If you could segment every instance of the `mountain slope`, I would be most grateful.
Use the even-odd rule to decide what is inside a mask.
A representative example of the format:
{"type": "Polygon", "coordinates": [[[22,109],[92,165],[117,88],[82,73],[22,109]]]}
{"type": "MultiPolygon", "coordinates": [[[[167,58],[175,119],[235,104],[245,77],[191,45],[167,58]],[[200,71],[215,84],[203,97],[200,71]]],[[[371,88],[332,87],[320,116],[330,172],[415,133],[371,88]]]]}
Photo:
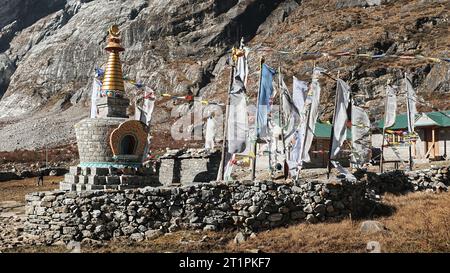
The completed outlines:
{"type": "MultiPolygon", "coordinates": [[[[45,0],[42,8],[34,14],[31,0],[2,0],[7,6],[4,19],[0,23],[0,137],[5,140],[0,143],[0,150],[12,150],[18,148],[34,148],[74,141],[73,124],[88,115],[89,94],[94,68],[105,63],[106,55],[103,49],[108,27],[114,23],[119,24],[122,30],[123,45],[127,49],[122,56],[124,74],[131,79],[138,79],[159,92],[184,95],[189,92],[219,102],[224,102],[228,83],[229,69],[226,65],[227,52],[232,45],[236,45],[242,35],[251,48],[261,45],[284,51],[309,52],[335,52],[415,54],[437,57],[447,57],[450,39],[448,17],[450,6],[449,1],[395,0],[384,1],[340,0],[329,1],[321,0],[298,1],[290,0],[228,0],[169,1],[155,0],[107,0],[80,1],[45,0]],[[21,5],[21,12],[17,11],[17,5],[21,5]],[[29,18],[24,18],[25,11],[29,18]]],[[[368,107],[372,119],[378,118],[383,111],[383,92],[387,81],[399,85],[405,71],[412,71],[414,84],[420,97],[427,104],[418,106],[419,110],[448,109],[450,97],[449,63],[432,63],[419,60],[384,59],[376,61],[352,57],[306,59],[304,55],[251,51],[250,59],[249,95],[254,98],[257,89],[259,58],[264,55],[268,64],[275,67],[281,64],[286,81],[290,86],[293,75],[305,80],[310,79],[313,64],[324,67],[332,74],[348,81],[359,103],[368,107]]],[[[154,115],[154,132],[161,136],[168,136],[173,119],[169,114],[180,102],[161,100],[154,115]]],[[[321,118],[328,119],[331,114],[335,83],[324,76],[321,118]]],[[[129,86],[127,93],[133,98],[139,91],[129,86]]],[[[400,95],[400,111],[404,110],[403,99],[400,95]]],[[[173,143],[160,141],[162,146],[173,143]]]]}

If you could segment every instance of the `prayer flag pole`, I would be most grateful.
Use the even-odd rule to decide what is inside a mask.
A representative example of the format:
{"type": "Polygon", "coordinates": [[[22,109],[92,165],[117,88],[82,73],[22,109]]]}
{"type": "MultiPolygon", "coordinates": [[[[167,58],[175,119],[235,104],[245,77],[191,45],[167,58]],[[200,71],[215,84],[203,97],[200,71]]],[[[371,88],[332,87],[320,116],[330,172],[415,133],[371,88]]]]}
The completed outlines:
{"type": "Polygon", "coordinates": [[[388,99],[388,94],[386,94],[386,100],[385,107],[384,120],[382,134],[382,142],[381,149],[380,166],[380,173],[383,173],[384,169],[383,167],[384,161],[383,163],[384,149],[385,136],[386,118],[387,109],[388,99]]]}
{"type": "Polygon", "coordinates": [[[257,93],[257,105],[256,103],[257,109],[255,119],[255,141],[253,145],[253,152],[254,158],[252,162],[252,177],[251,175],[252,181],[255,179],[256,168],[257,150],[258,132],[257,128],[258,124],[259,104],[259,95],[261,87],[262,75],[262,67],[264,63],[264,57],[261,57],[260,62],[260,70],[259,87],[257,93]]]}
{"type": "MultiPolygon", "coordinates": [[[[300,156],[300,160],[302,161],[302,155],[305,151],[304,149],[306,142],[306,133],[308,130],[309,120],[311,115],[312,101],[311,102],[307,110],[307,116],[305,120],[304,119],[305,127],[305,134],[303,135],[303,139],[300,140],[303,142],[300,156]]],[[[297,170],[296,179],[298,179],[300,175],[301,168],[302,167],[297,164],[297,170]]],[[[310,85],[310,88],[312,88],[312,85],[310,85]]],[[[298,127],[301,128],[301,125],[298,127]]],[[[306,107],[306,106],[307,105],[303,106],[306,107]]],[[[303,162],[300,163],[302,163],[303,166],[303,162]]]]}
{"type": "Polygon", "coordinates": [[[284,178],[286,179],[288,174],[284,171],[286,171],[287,159],[286,149],[284,131],[284,121],[283,102],[283,97],[281,85],[281,79],[282,81],[281,74],[281,66],[279,66],[278,71],[279,77],[278,84],[278,88],[280,92],[279,97],[279,116],[280,120],[281,132],[282,141],[284,158],[283,170],[284,178]]]}
{"type": "Polygon", "coordinates": [[[219,167],[219,171],[218,173],[217,180],[224,180],[224,176],[225,158],[227,145],[228,123],[229,116],[230,94],[230,93],[232,89],[235,70],[235,66],[234,57],[233,53],[236,51],[234,49],[230,60],[231,62],[231,68],[230,75],[229,90],[228,90],[226,106],[225,120],[223,124],[223,126],[224,124],[222,149],[221,160],[219,167]]]}
{"type": "MultiPolygon", "coordinates": [[[[335,97],[335,99],[332,124],[330,139],[330,144],[328,157],[327,174],[327,179],[331,178],[330,177],[331,170],[332,166],[331,161],[331,156],[333,145],[334,132],[335,118],[336,113],[335,109],[337,104],[337,99],[338,95],[336,92],[335,97]]],[[[335,79],[330,76],[333,79],[337,81],[336,79],[335,79]]],[[[339,74],[339,72],[337,73],[339,74]]],[[[329,76],[328,74],[327,76],[329,76]]],[[[339,75],[338,76],[339,79],[339,75]]]]}
{"type": "Polygon", "coordinates": [[[410,110],[411,110],[410,101],[407,84],[407,74],[405,71],[405,85],[407,96],[407,113],[408,119],[407,119],[409,124],[408,129],[410,129],[412,130],[407,133],[410,135],[409,138],[409,170],[412,171],[413,167],[412,148],[411,138],[411,134],[414,130],[413,131],[414,118],[415,118],[414,116],[412,121],[411,119],[411,115],[410,110]]]}

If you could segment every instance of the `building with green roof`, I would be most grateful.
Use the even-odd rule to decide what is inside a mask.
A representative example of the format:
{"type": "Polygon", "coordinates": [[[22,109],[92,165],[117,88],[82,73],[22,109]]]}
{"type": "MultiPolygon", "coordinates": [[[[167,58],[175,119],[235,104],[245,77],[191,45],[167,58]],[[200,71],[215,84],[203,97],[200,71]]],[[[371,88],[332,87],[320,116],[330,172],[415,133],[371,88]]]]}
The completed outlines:
{"type": "MultiPolygon", "coordinates": [[[[415,121],[414,125],[418,138],[413,144],[413,156],[415,160],[420,161],[438,160],[447,159],[450,154],[450,110],[445,111],[429,112],[417,114],[415,117],[415,121]]],[[[407,114],[398,114],[394,125],[386,129],[386,133],[385,138],[387,139],[391,146],[407,146],[408,142],[404,139],[405,131],[407,131],[407,114]]],[[[384,119],[377,122],[377,128],[382,129],[384,125],[384,119]]],[[[408,157],[403,153],[400,153],[404,161],[408,157]]],[[[397,151],[402,149],[397,147],[397,151]]]]}

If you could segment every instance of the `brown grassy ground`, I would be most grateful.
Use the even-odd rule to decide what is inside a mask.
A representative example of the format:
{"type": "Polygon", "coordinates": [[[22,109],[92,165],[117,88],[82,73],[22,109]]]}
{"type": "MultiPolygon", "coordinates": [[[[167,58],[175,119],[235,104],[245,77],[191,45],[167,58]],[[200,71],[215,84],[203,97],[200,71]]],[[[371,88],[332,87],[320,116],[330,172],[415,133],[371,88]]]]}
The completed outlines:
{"type": "MultiPolygon", "coordinates": [[[[338,223],[323,223],[312,225],[302,223],[288,227],[258,233],[256,238],[250,239],[242,245],[235,245],[233,241],[236,231],[205,232],[181,231],[165,235],[153,240],[149,240],[137,243],[126,240],[109,242],[107,246],[82,246],[81,252],[239,252],[365,252],[367,243],[372,240],[381,243],[381,252],[450,252],[450,193],[435,194],[429,193],[415,193],[402,196],[385,195],[385,202],[397,208],[397,212],[393,215],[376,219],[386,225],[389,231],[383,234],[363,235],[358,228],[363,220],[355,221],[348,219],[338,223]]],[[[66,252],[66,248],[62,246],[40,247],[25,247],[8,250],[15,252],[66,252]]]]}
{"type": "Polygon", "coordinates": [[[388,233],[382,234],[363,235],[359,230],[361,221],[345,220],[339,223],[324,223],[313,225],[302,224],[260,233],[255,240],[250,240],[238,247],[229,245],[230,251],[238,251],[248,248],[258,248],[265,252],[364,252],[369,241],[376,241],[380,243],[382,252],[450,252],[450,209],[449,205],[450,199],[450,193],[440,194],[414,193],[403,196],[395,196],[391,195],[385,196],[385,202],[397,208],[396,213],[391,216],[377,219],[389,229],[388,233]]]}
{"type": "Polygon", "coordinates": [[[0,151],[0,164],[11,163],[17,164],[18,163],[29,163],[33,164],[39,161],[41,164],[45,163],[46,155],[49,164],[56,162],[71,162],[74,158],[78,158],[78,153],[77,146],[73,143],[66,145],[52,147],[47,150],[43,149],[31,150],[17,150],[8,152],[4,151],[0,151]]]}
{"type": "Polygon", "coordinates": [[[39,187],[36,186],[36,178],[31,178],[20,180],[15,180],[3,182],[0,182],[0,201],[8,201],[12,200],[15,201],[24,202],[25,194],[38,191],[46,191],[55,189],[59,187],[59,182],[64,179],[60,176],[45,176],[44,179],[44,185],[39,187]]]}

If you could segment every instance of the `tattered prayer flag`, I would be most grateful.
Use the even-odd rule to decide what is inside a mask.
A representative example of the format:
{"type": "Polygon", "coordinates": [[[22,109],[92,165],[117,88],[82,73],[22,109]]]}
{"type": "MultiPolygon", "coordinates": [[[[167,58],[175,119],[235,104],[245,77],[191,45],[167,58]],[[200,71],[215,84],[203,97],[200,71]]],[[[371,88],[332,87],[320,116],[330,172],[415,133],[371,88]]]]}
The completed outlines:
{"type": "Polygon", "coordinates": [[[214,149],[214,141],[216,130],[216,120],[211,116],[209,117],[208,117],[206,125],[205,140],[205,149],[214,149]]]}
{"type": "Polygon", "coordinates": [[[334,113],[333,124],[333,133],[332,146],[331,150],[330,159],[335,159],[341,149],[342,145],[346,138],[347,127],[346,126],[349,118],[347,112],[349,104],[350,98],[350,88],[347,83],[338,78],[337,82],[336,97],[336,101],[334,113]]]}
{"type": "Polygon", "coordinates": [[[307,82],[299,80],[294,76],[293,79],[293,100],[296,107],[299,113],[302,113],[303,111],[306,95],[308,89],[307,82]]]}
{"type": "Polygon", "coordinates": [[[236,69],[237,76],[239,76],[245,87],[247,85],[248,73],[248,55],[249,51],[247,48],[243,48],[244,52],[244,56],[238,58],[237,62],[236,69]]]}
{"type": "Polygon", "coordinates": [[[102,84],[101,85],[100,81],[95,78],[94,78],[92,87],[91,102],[91,110],[90,117],[92,118],[96,118],[97,114],[97,102],[96,104],[97,99],[99,96],[102,84]]]}
{"type": "Polygon", "coordinates": [[[384,128],[388,128],[394,125],[395,124],[396,116],[397,102],[397,98],[395,92],[395,90],[390,86],[388,86],[386,92],[387,99],[386,100],[385,115],[384,128]]]}
{"type": "Polygon", "coordinates": [[[409,133],[414,132],[414,130],[415,116],[417,112],[416,105],[416,96],[415,91],[412,85],[412,81],[410,77],[410,76],[405,75],[405,81],[407,97],[407,111],[408,131],[409,133]]]}
{"type": "Polygon", "coordinates": [[[296,176],[298,167],[302,165],[301,154],[301,150],[304,138],[304,134],[303,136],[299,135],[301,134],[301,130],[296,130],[293,136],[293,140],[294,142],[292,147],[291,148],[290,156],[288,162],[289,170],[291,174],[291,176],[296,176]]]}
{"type": "Polygon", "coordinates": [[[135,110],[135,120],[139,120],[148,126],[150,126],[151,118],[154,107],[155,98],[153,90],[146,90],[144,94],[142,108],[138,106],[138,104],[136,101],[135,110]]]}
{"type": "Polygon", "coordinates": [[[282,103],[282,108],[284,119],[284,127],[286,128],[283,128],[285,132],[284,135],[285,139],[288,139],[295,131],[299,125],[300,121],[300,114],[292,99],[290,95],[287,87],[282,78],[281,83],[281,93],[283,102],[282,103]]]}
{"type": "Polygon", "coordinates": [[[299,80],[295,77],[293,77],[293,88],[294,108],[297,109],[296,115],[295,117],[298,122],[295,126],[294,131],[293,141],[293,145],[291,148],[290,157],[288,163],[290,171],[292,176],[295,176],[297,168],[302,165],[302,160],[301,156],[305,135],[306,117],[305,112],[305,103],[307,92],[307,83],[299,80]]]}
{"type": "Polygon", "coordinates": [[[319,111],[319,107],[321,88],[318,79],[321,69],[317,67],[313,73],[313,77],[310,89],[309,89],[305,103],[305,121],[300,129],[300,139],[303,134],[304,136],[304,140],[301,149],[300,147],[301,155],[301,162],[310,162],[309,150],[310,150],[314,137],[315,125],[318,117],[319,111]]]}
{"type": "Polygon", "coordinates": [[[245,151],[248,134],[248,128],[247,105],[245,92],[246,92],[244,81],[247,77],[248,72],[245,57],[245,55],[238,58],[238,65],[235,67],[233,83],[229,94],[230,98],[229,113],[227,127],[228,154],[241,153],[245,151]]]}
{"type": "Polygon", "coordinates": [[[245,92],[238,92],[230,94],[230,101],[228,123],[227,135],[228,147],[228,152],[231,154],[244,152],[246,148],[246,142],[248,130],[248,124],[246,112],[247,105],[246,103],[245,92]]]}
{"type": "Polygon", "coordinates": [[[360,107],[352,105],[351,117],[352,125],[351,131],[352,133],[352,162],[360,168],[365,164],[369,162],[370,158],[370,121],[368,116],[366,112],[360,107]]]}
{"type": "Polygon", "coordinates": [[[259,92],[258,97],[258,106],[257,124],[256,128],[257,132],[257,138],[266,138],[269,134],[267,125],[268,121],[268,115],[270,111],[270,99],[272,95],[273,91],[273,76],[277,73],[274,69],[270,67],[263,63],[262,68],[261,77],[261,83],[259,92]]]}

